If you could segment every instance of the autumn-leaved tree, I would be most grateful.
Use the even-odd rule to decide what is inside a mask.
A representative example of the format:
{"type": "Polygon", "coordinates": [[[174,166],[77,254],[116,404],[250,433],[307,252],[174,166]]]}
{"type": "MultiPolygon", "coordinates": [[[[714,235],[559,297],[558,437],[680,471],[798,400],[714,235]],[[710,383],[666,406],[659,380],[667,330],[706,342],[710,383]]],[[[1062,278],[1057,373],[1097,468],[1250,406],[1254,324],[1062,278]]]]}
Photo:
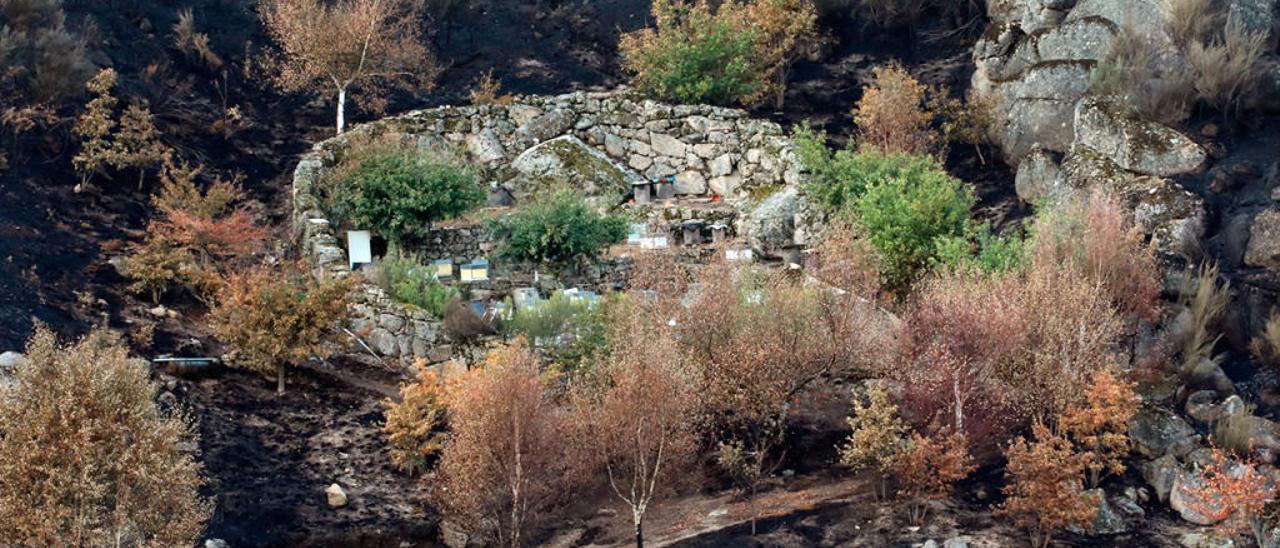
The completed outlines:
{"type": "Polygon", "coordinates": [[[252,370],[267,376],[276,375],[278,394],[285,391],[285,368],[300,365],[308,359],[322,354],[328,349],[337,328],[346,321],[352,278],[321,279],[299,267],[272,268],[256,267],[243,272],[231,274],[210,314],[211,323],[219,339],[233,348],[236,353],[231,365],[252,370]]]}
{"type": "Polygon", "coordinates": [[[872,82],[864,88],[862,97],[853,112],[854,120],[858,127],[858,140],[861,145],[874,147],[886,153],[904,153],[914,155],[926,155],[934,152],[937,136],[930,126],[933,115],[925,109],[927,88],[913,77],[900,65],[893,64],[874,68],[872,82]]]}
{"type": "Polygon", "coordinates": [[[637,546],[643,546],[643,519],[651,504],[674,484],[697,448],[696,399],[697,384],[692,372],[682,360],[675,342],[661,317],[651,313],[663,308],[623,302],[612,327],[609,357],[595,369],[596,378],[584,383],[575,391],[574,438],[576,447],[585,453],[582,459],[587,474],[603,476],[610,490],[629,507],[637,546]]]}
{"type": "Polygon", "coordinates": [[[818,40],[818,34],[816,29],[817,11],[812,0],[755,0],[746,7],[746,17],[760,33],[754,55],[763,60],[766,73],[770,76],[772,82],[768,89],[774,96],[774,105],[778,110],[783,107],[787,85],[792,66],[806,50],[818,40]]]}
{"type": "Polygon", "coordinates": [[[912,524],[920,524],[926,515],[930,501],[939,500],[949,495],[954,484],[969,475],[976,467],[969,451],[963,434],[941,432],[926,436],[913,432],[905,450],[901,452],[892,467],[899,483],[898,496],[908,502],[909,519],[912,524]]]}
{"type": "Polygon", "coordinates": [[[62,346],[48,329],[38,328],[25,349],[30,362],[16,368],[13,385],[0,385],[0,539],[6,544],[29,546],[191,546],[202,533],[212,505],[200,497],[201,467],[188,445],[195,434],[192,421],[183,414],[165,413],[153,402],[157,390],[144,363],[128,359],[126,348],[107,330],[99,328],[74,344],[62,346]]]}
{"type": "Polygon", "coordinates": [[[899,415],[898,406],[892,401],[888,392],[880,382],[867,387],[866,403],[856,396],[853,401],[853,413],[846,420],[852,432],[844,443],[838,447],[841,463],[852,468],[875,468],[880,475],[879,496],[887,496],[886,478],[892,471],[902,452],[908,448],[908,428],[899,415]]]}
{"type": "Polygon", "coordinates": [[[383,429],[387,433],[392,461],[402,470],[410,474],[414,474],[426,468],[428,462],[440,454],[447,438],[446,427],[446,385],[439,375],[427,368],[425,363],[421,360],[414,364],[417,371],[415,381],[401,385],[399,401],[387,400],[386,422],[383,429]]]}
{"type": "Polygon", "coordinates": [[[700,287],[692,305],[677,318],[679,343],[687,357],[700,373],[703,406],[721,441],[719,463],[738,480],[749,501],[780,462],[777,451],[783,444],[787,419],[796,397],[815,380],[831,372],[851,373],[880,365],[889,326],[873,305],[849,295],[800,285],[779,275],[715,264],[699,272],[700,287]]]}
{"type": "Polygon", "coordinates": [[[999,513],[1010,517],[1029,532],[1033,548],[1046,548],[1056,532],[1070,525],[1085,526],[1092,521],[1096,512],[1096,501],[1084,492],[1082,484],[1090,456],[1076,452],[1070,441],[1038,421],[1033,427],[1034,439],[1029,441],[1020,437],[1009,446],[1006,452],[1008,462],[1005,473],[1007,484],[1004,490],[1007,498],[999,509],[999,513]]]}
{"type": "Polygon", "coordinates": [[[422,3],[418,0],[272,0],[262,10],[262,19],[268,33],[279,47],[279,54],[269,60],[274,69],[272,75],[277,85],[287,91],[332,92],[337,96],[336,128],[339,134],[345,129],[345,105],[348,92],[356,95],[361,106],[370,111],[379,112],[385,108],[387,94],[396,89],[416,90],[432,87],[439,68],[421,37],[422,3]]]}
{"type": "Polygon", "coordinates": [[[1088,487],[1096,487],[1104,476],[1110,474],[1120,474],[1125,471],[1124,458],[1128,455],[1130,447],[1128,437],[1129,421],[1137,412],[1141,402],[1132,384],[1120,378],[1109,369],[1103,369],[1094,374],[1084,401],[1069,406],[1058,418],[1059,429],[1090,457],[1086,465],[1088,487]]]}
{"type": "Polygon", "coordinates": [[[111,142],[110,137],[116,127],[115,110],[119,100],[112,94],[118,80],[118,75],[113,69],[105,68],[98,72],[86,85],[87,90],[93,95],[72,130],[81,140],[81,150],[72,159],[73,166],[81,175],[81,183],[85,184],[93,174],[99,172],[111,163],[111,142]]]}
{"type": "Polygon", "coordinates": [[[521,341],[513,345],[493,350],[482,366],[468,372],[448,398],[452,436],[443,451],[431,495],[446,517],[472,533],[490,539],[492,543],[516,547],[524,541],[523,532],[536,521],[560,492],[559,486],[565,466],[559,432],[561,421],[548,395],[547,382],[539,371],[539,360],[521,341]]]}

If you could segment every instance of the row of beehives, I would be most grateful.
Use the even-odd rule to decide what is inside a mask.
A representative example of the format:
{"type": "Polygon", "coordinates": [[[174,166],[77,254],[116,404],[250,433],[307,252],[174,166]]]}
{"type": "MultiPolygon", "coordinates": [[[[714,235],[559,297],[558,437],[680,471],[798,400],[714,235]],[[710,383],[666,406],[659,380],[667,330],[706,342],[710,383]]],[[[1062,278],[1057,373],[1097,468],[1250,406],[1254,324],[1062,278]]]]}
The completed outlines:
{"type": "Polygon", "coordinates": [[[628,233],[627,244],[636,245],[644,249],[657,249],[677,245],[701,245],[707,243],[718,245],[728,243],[730,236],[730,226],[724,223],[715,223],[709,224],[700,219],[693,219],[681,222],[669,224],[663,227],[655,227],[646,223],[631,224],[628,233]]]}

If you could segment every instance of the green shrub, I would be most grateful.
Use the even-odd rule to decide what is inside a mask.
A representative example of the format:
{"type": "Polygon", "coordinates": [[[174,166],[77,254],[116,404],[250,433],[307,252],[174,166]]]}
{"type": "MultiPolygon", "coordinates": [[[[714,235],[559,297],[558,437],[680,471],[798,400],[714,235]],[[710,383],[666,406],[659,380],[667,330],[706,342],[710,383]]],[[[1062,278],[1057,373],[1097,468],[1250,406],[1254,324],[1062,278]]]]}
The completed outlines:
{"type": "Polygon", "coordinates": [[[467,169],[404,149],[393,149],[387,153],[364,158],[349,176],[348,183],[356,189],[355,203],[352,212],[353,219],[362,226],[373,228],[394,243],[425,236],[434,222],[458,216],[482,204],[486,196],[485,191],[477,184],[475,176],[467,169]]]}
{"type": "Polygon", "coordinates": [[[613,298],[598,299],[593,305],[583,300],[575,301],[562,292],[556,292],[552,297],[534,307],[519,310],[505,326],[508,336],[524,336],[530,343],[548,351],[554,364],[563,370],[572,372],[602,353],[608,345],[609,316],[613,306],[613,298]]]}
{"type": "Polygon", "coordinates": [[[763,97],[769,84],[763,60],[756,54],[759,31],[750,25],[741,6],[735,2],[727,2],[714,10],[706,0],[699,0],[691,5],[677,0],[656,0],[652,6],[657,28],[647,28],[623,36],[620,45],[624,66],[633,75],[632,82],[641,93],[657,99],[682,103],[726,105],[755,103],[763,97]]]}
{"type": "Polygon", "coordinates": [[[940,268],[951,270],[974,270],[986,273],[995,273],[1021,269],[1025,264],[1029,254],[1028,240],[1019,233],[993,234],[988,225],[984,225],[972,234],[942,238],[938,243],[936,265],[940,268]]]}
{"type": "Polygon", "coordinates": [[[560,190],[548,198],[529,205],[493,222],[491,227],[496,237],[502,241],[501,255],[509,260],[557,265],[566,265],[574,261],[596,256],[609,246],[625,239],[627,231],[627,221],[620,216],[599,214],[593,211],[580,196],[569,190],[560,190]]]}
{"type": "MultiPolygon", "coordinates": [[[[964,183],[950,176],[939,162],[932,157],[884,153],[872,148],[832,150],[826,146],[824,134],[802,126],[795,134],[796,151],[809,173],[806,189],[808,195],[830,216],[850,218],[862,228],[879,257],[881,278],[887,287],[901,294],[924,269],[937,262],[940,255],[950,255],[953,260],[962,255],[958,250],[967,248],[976,234],[969,216],[974,200],[971,189],[964,183]]],[[[993,255],[987,258],[993,261],[999,260],[993,255]]]]}
{"type": "Polygon", "coordinates": [[[445,307],[460,296],[457,290],[440,282],[434,275],[430,266],[421,264],[413,256],[405,256],[397,252],[388,254],[378,266],[377,282],[392,298],[401,303],[414,306],[427,311],[437,318],[443,318],[445,307]]]}

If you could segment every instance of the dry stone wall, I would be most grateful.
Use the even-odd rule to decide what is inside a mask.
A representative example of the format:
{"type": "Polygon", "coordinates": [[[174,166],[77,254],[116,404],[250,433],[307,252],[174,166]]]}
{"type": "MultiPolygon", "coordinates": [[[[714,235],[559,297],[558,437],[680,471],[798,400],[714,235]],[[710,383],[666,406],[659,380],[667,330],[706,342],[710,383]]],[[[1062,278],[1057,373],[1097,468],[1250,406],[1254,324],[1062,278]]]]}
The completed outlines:
{"type": "MultiPolygon", "coordinates": [[[[294,173],[292,225],[303,254],[321,271],[338,276],[350,275],[345,251],[314,190],[325,170],[333,165],[351,135],[398,135],[415,140],[419,149],[451,152],[479,167],[484,182],[522,201],[553,184],[567,183],[593,199],[616,203],[624,199],[632,181],[674,177],[676,195],[688,198],[719,197],[735,206],[725,218],[740,223],[739,233],[750,232],[760,225],[809,226],[809,222],[797,222],[799,207],[778,212],[788,218],[776,222],[751,217],[752,196],[799,185],[801,168],[780,125],[749,117],[744,111],[700,105],[668,105],[635,98],[624,92],[580,92],[556,96],[522,98],[509,105],[450,106],[421,110],[359,126],[343,135],[320,143],[301,159],[294,173]]],[[[443,361],[452,350],[438,322],[427,313],[397,304],[380,289],[369,285],[358,294],[354,324],[371,348],[381,356],[443,361]]],[[[461,262],[484,256],[494,246],[482,225],[436,227],[415,250],[424,261],[446,258],[461,262]]],[[[540,287],[576,286],[599,291],[626,283],[632,267],[628,258],[606,260],[575,275],[555,280],[540,277],[540,287]]],[[[535,285],[533,271],[519,271],[471,286],[472,294],[496,297],[513,288],[535,285]]],[[[779,247],[798,244],[799,234],[775,234],[771,231],[761,244],[779,247]]],[[[696,215],[676,207],[672,211],[685,216],[696,215]]]]}

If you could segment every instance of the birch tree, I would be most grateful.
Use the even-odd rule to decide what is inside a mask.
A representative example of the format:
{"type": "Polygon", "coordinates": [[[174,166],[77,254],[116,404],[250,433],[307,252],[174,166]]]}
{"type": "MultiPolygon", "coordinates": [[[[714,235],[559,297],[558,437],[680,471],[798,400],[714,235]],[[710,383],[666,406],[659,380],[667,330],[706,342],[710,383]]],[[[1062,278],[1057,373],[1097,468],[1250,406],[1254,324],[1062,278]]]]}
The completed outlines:
{"type": "Polygon", "coordinates": [[[338,0],[332,3],[321,0],[273,0],[262,10],[262,19],[268,33],[279,47],[279,52],[267,59],[275,85],[286,91],[305,91],[336,94],[336,125],[338,134],[345,130],[345,104],[349,93],[366,111],[379,112],[385,110],[387,94],[396,89],[414,90],[431,88],[440,68],[423,41],[418,28],[422,20],[422,0],[338,0]]]}
{"type": "Polygon", "coordinates": [[[598,369],[598,382],[586,382],[575,391],[575,446],[586,453],[585,475],[603,477],[612,493],[630,508],[636,547],[644,547],[643,522],[647,510],[678,479],[697,449],[695,378],[683,363],[669,330],[654,312],[662,308],[623,303],[625,307],[612,328],[610,357],[598,369]]]}

